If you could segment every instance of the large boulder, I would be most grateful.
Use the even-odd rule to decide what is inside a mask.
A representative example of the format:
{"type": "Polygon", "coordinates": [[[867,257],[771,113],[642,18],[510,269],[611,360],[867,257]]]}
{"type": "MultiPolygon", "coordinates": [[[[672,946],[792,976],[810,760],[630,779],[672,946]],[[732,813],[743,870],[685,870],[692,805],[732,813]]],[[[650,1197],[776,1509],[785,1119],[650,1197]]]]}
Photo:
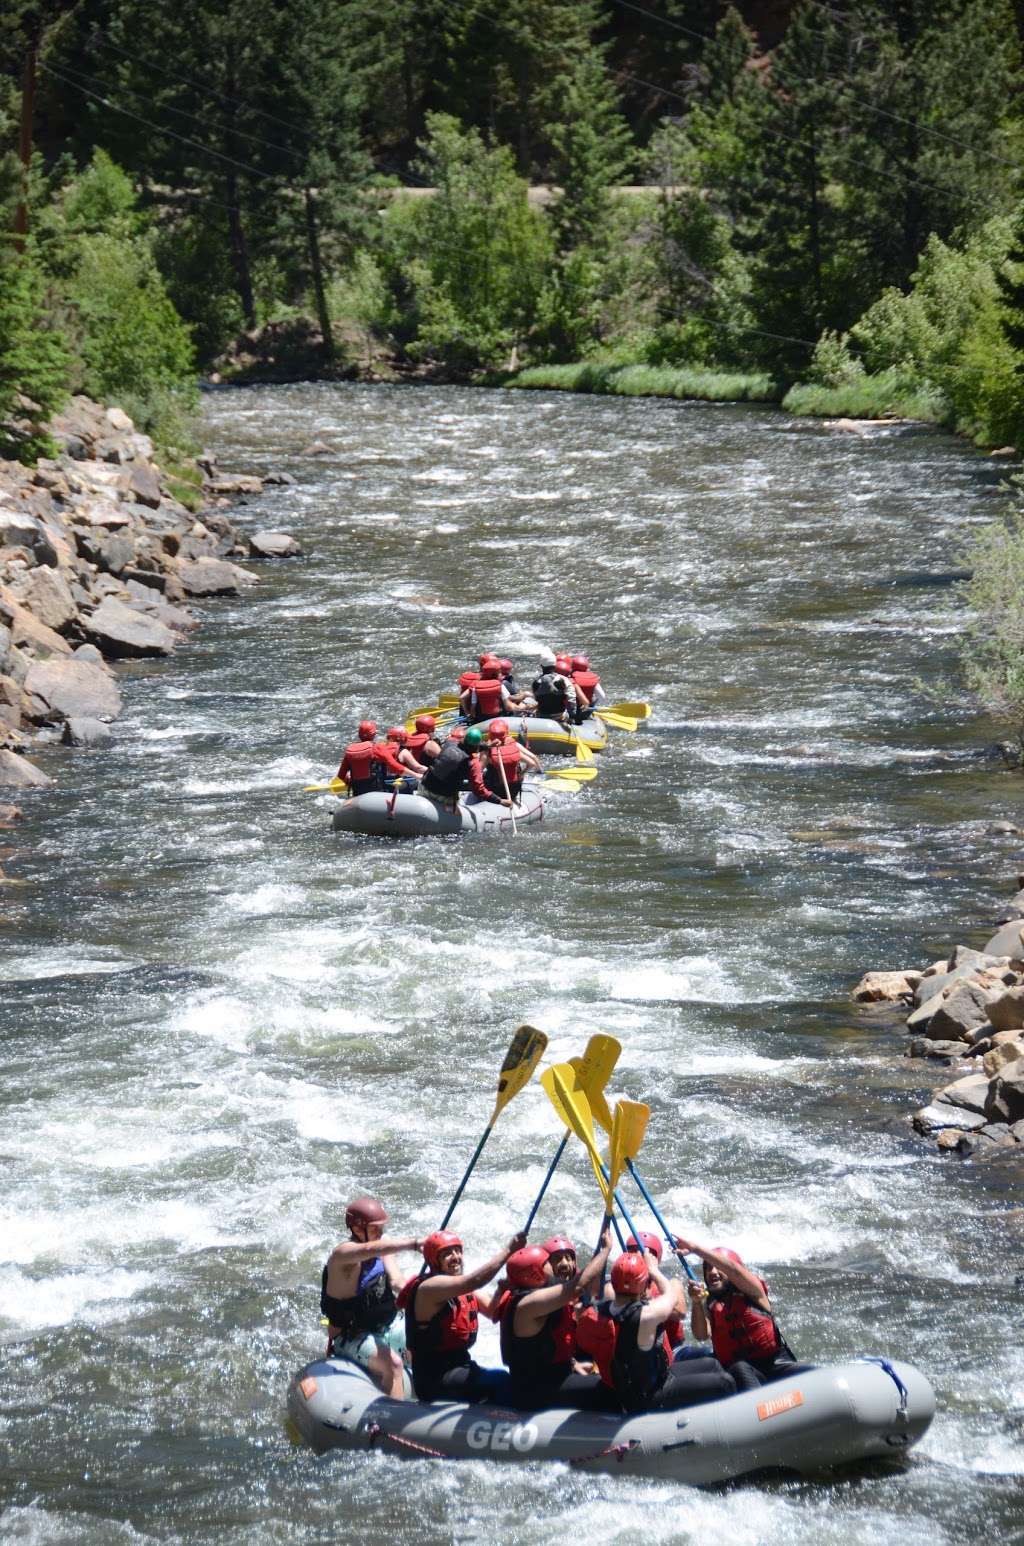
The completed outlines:
{"type": "Polygon", "coordinates": [[[1024,1028],[1024,987],[1014,987],[1008,989],[994,997],[988,1007],[989,1021],[997,1032],[1010,1031],[1024,1028]]]}
{"type": "Polygon", "coordinates": [[[30,668],[23,688],[33,701],[33,717],[48,720],[86,718],[98,720],[115,718],[121,711],[121,693],[116,681],[107,670],[87,660],[73,659],[35,663],[30,668]]]}
{"type": "Polygon", "coordinates": [[[0,622],[10,629],[12,646],[26,645],[40,654],[70,655],[71,647],[63,637],[37,618],[16,599],[8,587],[0,584],[0,622]]]}
{"type": "Polygon", "coordinates": [[[1003,925],[984,947],[986,953],[999,956],[1007,956],[1015,960],[1024,959],[1024,939],[1022,939],[1022,930],[1024,926],[1020,921],[1015,920],[1003,925]]]}
{"type": "Polygon", "coordinates": [[[1024,1045],[1016,1041],[1006,1041],[998,1045],[994,1046],[983,1055],[982,1064],[986,1075],[990,1078],[994,1078],[1008,1065],[1024,1058],[1024,1045]]]}
{"type": "Polygon", "coordinates": [[[156,619],[138,611],[112,596],[108,596],[91,616],[83,620],[84,630],[107,658],[145,658],[171,654],[176,642],[174,632],[156,619]]]}
{"type": "Polygon", "coordinates": [[[953,1082],[936,1093],[934,1097],[934,1104],[949,1105],[971,1111],[984,1113],[989,1086],[989,1078],[984,1074],[970,1074],[953,1082]]]}
{"type": "Polygon", "coordinates": [[[989,1121],[1012,1124],[1024,1120],[1024,1060],[1019,1059],[1003,1068],[991,1082],[985,1108],[985,1115],[989,1121]]]}
{"type": "Polygon", "coordinates": [[[914,1128],[920,1133],[930,1136],[944,1129],[953,1128],[963,1131],[970,1131],[979,1129],[985,1125],[987,1119],[984,1114],[948,1104],[933,1103],[920,1109],[913,1114],[912,1121],[914,1128]]]}
{"type": "Polygon", "coordinates": [[[186,594],[194,596],[238,595],[244,586],[254,583],[257,578],[239,566],[226,561],[208,557],[179,560],[177,572],[186,594]]]}
{"type": "MultiPolygon", "coordinates": [[[[295,538],[289,532],[262,530],[254,533],[249,539],[250,546],[254,556],[265,558],[281,558],[301,555],[301,549],[295,538]]],[[[893,974],[869,973],[868,976],[899,975],[893,974]]]]}
{"type": "Polygon", "coordinates": [[[62,738],[63,743],[78,747],[98,746],[107,742],[112,738],[112,733],[108,725],[99,720],[83,717],[72,717],[65,722],[62,738]]]}
{"type": "Polygon", "coordinates": [[[154,509],[159,507],[163,496],[158,479],[152,469],[143,463],[138,463],[132,467],[127,480],[126,493],[136,502],[154,509]]]}
{"type": "Polygon", "coordinates": [[[13,751],[0,748],[0,787],[29,788],[41,788],[50,786],[53,781],[34,764],[13,751]]]}
{"type": "Polygon", "coordinates": [[[18,587],[19,599],[38,620],[54,631],[62,633],[77,617],[78,610],[67,581],[58,569],[48,567],[40,567],[29,572],[18,587]]]}
{"type": "Polygon", "coordinates": [[[923,1032],[929,1039],[954,1040],[963,1040],[967,1032],[980,1025],[988,1024],[988,1009],[992,994],[978,985],[970,982],[958,982],[938,1006],[923,1032]]]}

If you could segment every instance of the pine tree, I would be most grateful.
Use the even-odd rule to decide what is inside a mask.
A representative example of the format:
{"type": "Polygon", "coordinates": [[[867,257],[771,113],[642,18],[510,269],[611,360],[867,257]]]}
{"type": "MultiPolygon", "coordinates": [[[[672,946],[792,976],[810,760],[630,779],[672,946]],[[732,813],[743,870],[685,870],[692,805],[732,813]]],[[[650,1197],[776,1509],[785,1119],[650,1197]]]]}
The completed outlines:
{"type": "Polygon", "coordinates": [[[46,299],[46,284],[30,238],[18,251],[9,237],[0,248],[0,453],[30,462],[49,448],[44,423],[67,395],[70,355],[64,335],[51,326],[46,299]]]}
{"type": "Polygon", "coordinates": [[[597,52],[591,50],[576,63],[563,90],[558,121],[546,127],[552,145],[551,176],[563,192],[552,210],[559,248],[563,252],[609,239],[610,188],[621,180],[635,158],[632,136],[620,112],[617,95],[597,52]]]}
{"type": "Polygon", "coordinates": [[[1019,208],[1014,222],[1012,240],[1005,262],[994,271],[999,300],[1000,326],[1004,337],[1017,357],[1013,372],[1024,386],[1024,203],[1019,208]]]}

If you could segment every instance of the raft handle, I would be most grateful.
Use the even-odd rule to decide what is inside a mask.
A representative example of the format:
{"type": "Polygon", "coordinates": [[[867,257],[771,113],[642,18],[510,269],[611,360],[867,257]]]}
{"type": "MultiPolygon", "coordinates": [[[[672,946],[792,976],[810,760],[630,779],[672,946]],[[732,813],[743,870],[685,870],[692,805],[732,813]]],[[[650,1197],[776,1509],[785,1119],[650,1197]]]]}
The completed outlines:
{"type": "Polygon", "coordinates": [[[887,1375],[893,1380],[899,1394],[899,1402],[897,1410],[897,1420],[904,1423],[908,1421],[908,1390],[892,1365],[886,1358],[879,1356],[865,1356],[855,1361],[875,1364],[882,1368],[887,1375]]]}

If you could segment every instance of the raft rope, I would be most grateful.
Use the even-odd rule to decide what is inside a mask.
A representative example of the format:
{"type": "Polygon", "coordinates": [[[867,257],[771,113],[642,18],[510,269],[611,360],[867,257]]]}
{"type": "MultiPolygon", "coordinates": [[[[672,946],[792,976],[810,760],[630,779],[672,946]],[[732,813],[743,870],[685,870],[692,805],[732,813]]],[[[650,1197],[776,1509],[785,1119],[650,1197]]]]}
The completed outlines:
{"type": "Polygon", "coordinates": [[[908,1391],[892,1364],[882,1356],[865,1356],[856,1361],[874,1364],[882,1368],[895,1384],[899,1395],[899,1402],[897,1412],[897,1420],[904,1422],[908,1421],[907,1405],[908,1401],[908,1391]]]}
{"type": "Polygon", "coordinates": [[[612,1455],[620,1462],[635,1449],[642,1447],[640,1439],[630,1439],[624,1443],[614,1444],[592,1454],[571,1458],[568,1463],[572,1466],[579,1466],[612,1455]]]}
{"type": "Polygon", "coordinates": [[[369,1449],[373,1448],[378,1437],[388,1440],[396,1444],[431,1458],[442,1459],[450,1459],[457,1458],[441,1451],[396,1434],[385,1429],[375,1422],[371,1422],[365,1430],[369,1437],[369,1449]]]}

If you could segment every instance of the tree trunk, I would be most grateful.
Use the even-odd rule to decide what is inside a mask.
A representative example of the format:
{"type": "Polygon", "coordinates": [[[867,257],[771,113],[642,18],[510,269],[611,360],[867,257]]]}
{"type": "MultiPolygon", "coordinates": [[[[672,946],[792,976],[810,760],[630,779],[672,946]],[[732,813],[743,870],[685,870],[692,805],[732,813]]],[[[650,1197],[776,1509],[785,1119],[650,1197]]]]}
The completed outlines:
{"type": "Polygon", "coordinates": [[[239,206],[238,181],[236,173],[229,169],[226,178],[230,251],[236,289],[240,299],[246,326],[251,329],[256,325],[255,303],[248,249],[239,206]]]}
{"type": "Polygon", "coordinates": [[[323,342],[323,350],[327,359],[333,359],[335,350],[330,318],[326,300],[319,242],[315,199],[312,191],[308,186],[304,191],[308,249],[318,320],[323,342]]]}
{"type": "Polygon", "coordinates": [[[23,251],[28,230],[28,208],[29,186],[33,144],[33,122],[37,75],[37,62],[38,40],[34,38],[27,44],[23,64],[19,144],[19,157],[21,165],[21,191],[14,218],[15,247],[19,252],[23,251]]]}

